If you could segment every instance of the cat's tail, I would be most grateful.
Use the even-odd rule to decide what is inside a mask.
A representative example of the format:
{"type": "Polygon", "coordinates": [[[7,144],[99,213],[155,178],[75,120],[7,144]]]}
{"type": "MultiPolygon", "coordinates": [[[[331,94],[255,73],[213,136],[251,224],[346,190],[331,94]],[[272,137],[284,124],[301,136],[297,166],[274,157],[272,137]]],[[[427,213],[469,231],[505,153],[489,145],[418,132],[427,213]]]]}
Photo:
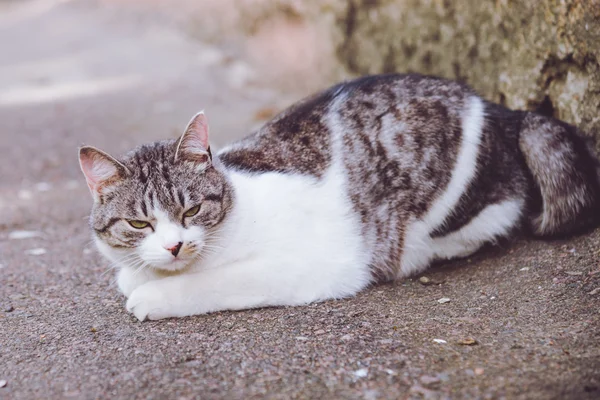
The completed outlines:
{"type": "Polygon", "coordinates": [[[599,218],[600,192],[600,163],[594,151],[594,142],[592,138],[586,137],[573,126],[557,120],[529,112],[524,114],[519,137],[519,146],[537,188],[537,203],[530,218],[531,231],[539,236],[554,236],[573,233],[586,229],[598,222],[599,218]]]}

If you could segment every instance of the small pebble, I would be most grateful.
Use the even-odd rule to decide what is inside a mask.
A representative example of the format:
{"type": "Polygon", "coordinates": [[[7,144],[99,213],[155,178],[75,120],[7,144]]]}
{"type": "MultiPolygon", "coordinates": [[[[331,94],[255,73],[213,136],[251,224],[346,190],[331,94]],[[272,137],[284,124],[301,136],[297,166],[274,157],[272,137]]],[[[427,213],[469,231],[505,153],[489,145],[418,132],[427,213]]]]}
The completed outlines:
{"type": "Polygon", "coordinates": [[[591,295],[595,295],[599,293],[600,293],[600,287],[594,289],[587,294],[591,295]]]}
{"type": "Polygon", "coordinates": [[[578,276],[583,275],[583,272],[577,271],[565,271],[565,274],[572,276],[578,276]]]}
{"type": "Polygon", "coordinates": [[[33,238],[40,237],[42,236],[41,232],[36,231],[32,231],[21,230],[17,231],[14,231],[9,234],[8,237],[11,240],[17,240],[33,238]]]}
{"type": "Polygon", "coordinates": [[[52,185],[50,183],[46,182],[40,182],[35,185],[35,187],[36,189],[41,192],[45,192],[50,190],[52,189],[52,185]]]}
{"type": "Polygon", "coordinates": [[[25,254],[30,255],[38,256],[39,255],[43,255],[47,253],[47,250],[43,248],[33,248],[35,249],[30,249],[25,251],[25,254]]]}
{"type": "Polygon", "coordinates": [[[424,285],[428,285],[432,283],[431,279],[425,276],[423,276],[419,278],[419,282],[424,285]]]}
{"type": "Polygon", "coordinates": [[[32,192],[28,190],[20,190],[18,193],[18,195],[19,199],[24,200],[29,200],[33,198],[32,192]]]}
{"type": "Polygon", "coordinates": [[[440,339],[433,339],[434,342],[440,344],[446,344],[447,342],[446,340],[440,339]]]}
{"type": "Polygon", "coordinates": [[[5,312],[9,313],[15,310],[14,309],[14,308],[12,304],[10,304],[6,306],[5,305],[4,310],[5,312]]]}
{"type": "Polygon", "coordinates": [[[484,369],[480,367],[478,367],[474,369],[474,373],[479,376],[483,374],[484,373],[484,369]]]}
{"type": "Polygon", "coordinates": [[[427,385],[440,382],[440,378],[432,376],[430,376],[424,375],[420,377],[420,380],[423,384],[427,385]]]}
{"type": "Polygon", "coordinates": [[[451,301],[449,298],[443,297],[445,298],[440,298],[440,299],[436,301],[441,304],[447,303],[451,301]]]}
{"type": "Polygon", "coordinates": [[[325,331],[321,329],[314,332],[315,335],[320,335],[325,334],[325,331]]]}
{"type": "Polygon", "coordinates": [[[354,372],[354,375],[358,378],[363,378],[367,376],[368,374],[368,369],[366,368],[362,368],[354,372]]]}
{"type": "Polygon", "coordinates": [[[277,114],[278,110],[277,108],[271,107],[266,107],[257,111],[254,116],[255,120],[266,120],[270,119],[277,114]]]}
{"type": "Polygon", "coordinates": [[[459,340],[457,343],[457,344],[466,346],[470,346],[478,344],[478,343],[475,339],[471,338],[464,338],[466,339],[459,340]]]}
{"type": "Polygon", "coordinates": [[[309,340],[309,338],[304,336],[299,336],[295,337],[296,340],[301,341],[305,341],[309,340]]]}
{"type": "Polygon", "coordinates": [[[529,267],[524,267],[519,270],[521,271],[528,271],[529,269],[529,267]]]}
{"type": "Polygon", "coordinates": [[[427,389],[421,386],[415,384],[409,388],[409,393],[412,394],[419,394],[418,398],[423,398],[427,399],[440,398],[439,393],[433,390],[427,389]]]}
{"type": "Polygon", "coordinates": [[[7,381],[5,380],[0,380],[0,388],[3,388],[7,386],[7,381]]]}

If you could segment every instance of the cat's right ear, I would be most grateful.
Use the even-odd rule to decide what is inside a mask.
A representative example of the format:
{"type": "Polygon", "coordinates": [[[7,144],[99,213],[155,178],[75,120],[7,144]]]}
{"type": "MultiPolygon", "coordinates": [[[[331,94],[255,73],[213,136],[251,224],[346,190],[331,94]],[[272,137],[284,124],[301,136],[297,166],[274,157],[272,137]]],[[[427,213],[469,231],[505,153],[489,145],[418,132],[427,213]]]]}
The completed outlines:
{"type": "Polygon", "coordinates": [[[125,178],[127,174],[127,168],[118,161],[106,153],[91,146],[84,146],[79,149],[79,161],[81,169],[86,179],[89,188],[95,201],[100,200],[100,195],[108,189],[111,185],[125,178]]]}
{"type": "Polygon", "coordinates": [[[203,110],[194,116],[188,124],[184,132],[176,144],[175,162],[182,160],[194,164],[199,172],[203,171],[211,165],[212,157],[209,144],[209,128],[208,121],[203,110]]]}

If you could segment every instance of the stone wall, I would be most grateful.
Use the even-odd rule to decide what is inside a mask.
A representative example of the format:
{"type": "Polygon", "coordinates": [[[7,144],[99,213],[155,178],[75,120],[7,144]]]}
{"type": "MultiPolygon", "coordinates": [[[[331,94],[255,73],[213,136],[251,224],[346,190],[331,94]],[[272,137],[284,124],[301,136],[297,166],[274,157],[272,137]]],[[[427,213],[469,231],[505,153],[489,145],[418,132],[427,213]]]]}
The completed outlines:
{"type": "Polygon", "coordinates": [[[217,40],[237,35],[244,37],[248,51],[266,74],[272,73],[283,83],[300,83],[313,90],[349,76],[390,72],[417,72],[457,79],[468,83],[486,98],[516,109],[537,110],[579,126],[585,132],[600,137],[600,0],[317,0],[204,0],[204,15],[197,19],[193,29],[201,36],[217,40]]]}
{"type": "Polygon", "coordinates": [[[535,1],[529,0],[465,0],[461,1],[437,0],[356,1],[349,1],[344,14],[340,15],[336,29],[345,32],[344,38],[337,47],[337,56],[352,73],[361,74],[398,71],[412,71],[457,79],[467,82],[487,98],[512,108],[538,110],[577,125],[584,131],[600,138],[600,1],[554,0],[535,1]]]}

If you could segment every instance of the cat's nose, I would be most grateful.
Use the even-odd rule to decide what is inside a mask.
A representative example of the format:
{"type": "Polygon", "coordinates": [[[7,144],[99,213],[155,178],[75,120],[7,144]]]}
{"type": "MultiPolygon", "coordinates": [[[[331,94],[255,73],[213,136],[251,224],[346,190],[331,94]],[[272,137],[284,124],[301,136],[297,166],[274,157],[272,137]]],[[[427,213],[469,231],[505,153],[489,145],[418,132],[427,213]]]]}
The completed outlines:
{"type": "Polygon", "coordinates": [[[183,244],[183,242],[179,241],[176,245],[169,247],[165,247],[167,251],[171,252],[172,255],[176,257],[178,254],[183,244]]]}

